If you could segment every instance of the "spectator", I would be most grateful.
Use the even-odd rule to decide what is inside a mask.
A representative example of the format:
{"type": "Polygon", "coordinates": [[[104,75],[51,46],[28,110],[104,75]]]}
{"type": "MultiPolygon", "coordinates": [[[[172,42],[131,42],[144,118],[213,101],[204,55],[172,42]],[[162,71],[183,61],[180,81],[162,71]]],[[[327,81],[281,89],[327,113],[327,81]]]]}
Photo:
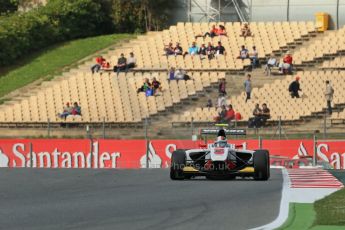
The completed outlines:
{"type": "Polygon", "coordinates": [[[251,60],[253,70],[256,66],[257,68],[258,62],[258,53],[256,49],[256,46],[251,47],[253,48],[253,50],[249,55],[250,60],[251,60]]]}
{"type": "Polygon", "coordinates": [[[126,72],[130,69],[135,68],[136,64],[136,58],[134,57],[134,53],[132,52],[130,52],[130,55],[127,60],[126,71],[126,72]]]}
{"type": "Polygon", "coordinates": [[[74,102],[72,110],[71,115],[80,115],[81,117],[81,108],[78,104],[77,102],[74,102]]]}
{"type": "Polygon", "coordinates": [[[219,115],[214,118],[214,119],[216,122],[220,122],[222,123],[226,121],[227,111],[226,107],[227,106],[223,105],[221,107],[221,111],[217,114],[219,115]]]}
{"type": "Polygon", "coordinates": [[[213,57],[214,59],[215,49],[209,41],[207,48],[206,49],[206,53],[208,57],[208,58],[210,61],[213,57]]]}
{"type": "Polygon", "coordinates": [[[227,36],[227,33],[225,27],[223,25],[219,25],[219,30],[218,28],[217,35],[220,36],[227,36]]]}
{"type": "Polygon", "coordinates": [[[192,56],[197,55],[199,50],[199,48],[197,47],[195,42],[193,42],[191,47],[189,47],[188,52],[186,52],[185,51],[184,56],[188,54],[192,56]]]}
{"type": "Polygon", "coordinates": [[[269,58],[265,67],[264,73],[267,75],[271,75],[271,68],[277,65],[277,61],[275,57],[271,56],[269,57],[271,58],[269,58]]]}
{"type": "Polygon", "coordinates": [[[267,120],[270,119],[270,109],[268,108],[266,103],[263,103],[262,105],[262,109],[260,109],[259,104],[256,104],[255,108],[253,112],[254,118],[251,118],[249,122],[249,127],[251,128],[256,127],[254,128],[259,128],[263,126],[265,126],[267,120]]]}
{"type": "Polygon", "coordinates": [[[151,89],[151,83],[150,83],[148,78],[145,78],[144,81],[143,85],[137,90],[137,93],[143,92],[145,93],[149,90],[151,89]]]}
{"type": "Polygon", "coordinates": [[[220,108],[221,108],[221,107],[226,105],[226,98],[224,94],[220,93],[217,100],[217,104],[218,106],[216,107],[220,108]]]}
{"type": "Polygon", "coordinates": [[[289,52],[288,50],[287,52],[283,59],[283,63],[282,61],[279,65],[280,71],[280,73],[285,74],[285,73],[292,74],[292,65],[293,59],[290,53],[289,52]]]}
{"type": "Polygon", "coordinates": [[[167,45],[165,45],[164,50],[166,56],[173,55],[175,54],[175,52],[171,42],[167,45]]]}
{"type": "Polygon", "coordinates": [[[175,47],[174,48],[174,52],[175,56],[178,55],[183,55],[183,50],[179,43],[177,42],[175,47]]]}
{"type": "Polygon", "coordinates": [[[103,63],[107,61],[101,56],[100,56],[96,58],[96,64],[91,67],[92,74],[95,72],[99,72],[99,71],[102,67],[103,63]]]}
{"type": "Polygon", "coordinates": [[[228,109],[226,114],[226,118],[225,119],[227,123],[230,123],[234,118],[235,120],[235,112],[231,104],[229,104],[228,109]]]}
{"type": "Polygon", "coordinates": [[[259,114],[260,118],[260,122],[261,124],[259,125],[264,126],[265,126],[267,120],[270,119],[270,109],[268,108],[266,103],[263,103],[262,106],[262,110],[260,116],[259,114]]]}
{"type": "Polygon", "coordinates": [[[247,79],[244,83],[244,86],[246,94],[246,98],[245,102],[247,102],[247,100],[251,99],[251,93],[252,89],[251,76],[250,74],[247,75],[247,79]]]}
{"type": "Polygon", "coordinates": [[[183,80],[187,81],[185,80],[190,80],[190,76],[188,76],[184,70],[181,69],[183,68],[179,68],[175,73],[175,79],[178,80],[183,80]]]}
{"type": "Polygon", "coordinates": [[[224,46],[221,45],[223,44],[219,41],[217,46],[215,48],[215,55],[217,56],[221,55],[225,55],[226,54],[224,46]]]}
{"type": "Polygon", "coordinates": [[[246,23],[244,23],[243,27],[241,29],[241,36],[245,38],[249,36],[252,36],[251,31],[248,24],[246,23]]]}
{"type": "Polygon", "coordinates": [[[120,71],[125,71],[126,69],[127,63],[127,59],[125,58],[123,53],[121,53],[120,58],[118,60],[117,65],[115,65],[113,70],[115,71],[113,72],[117,72],[118,75],[120,71]]]}
{"type": "Polygon", "coordinates": [[[154,91],[154,95],[156,95],[158,91],[162,92],[162,90],[161,83],[155,78],[157,77],[153,77],[152,84],[151,84],[154,91]]]}
{"type": "Polygon", "coordinates": [[[294,81],[289,85],[289,89],[288,89],[292,98],[297,98],[301,97],[299,96],[299,92],[297,91],[303,91],[300,88],[300,84],[299,82],[300,78],[301,77],[297,76],[295,81],[294,81]]]}
{"type": "Polygon", "coordinates": [[[331,115],[332,113],[332,108],[331,103],[333,98],[334,90],[329,81],[330,80],[326,80],[326,86],[325,93],[324,93],[327,103],[328,114],[331,115]]]}
{"type": "MultiPolygon", "coordinates": [[[[218,35],[218,27],[217,29],[215,25],[212,25],[212,27],[210,31],[205,33],[203,37],[206,38],[204,37],[208,36],[212,38],[218,35]]],[[[196,35],[196,38],[201,36],[202,35],[198,35],[197,37],[196,35]]]]}
{"type": "Polygon", "coordinates": [[[226,88],[226,83],[225,79],[221,79],[218,86],[218,93],[220,94],[227,95],[226,88]]]}
{"type": "Polygon", "coordinates": [[[205,45],[206,44],[202,44],[200,48],[199,49],[198,54],[199,54],[201,59],[203,59],[207,54],[207,49],[205,45]]]}
{"type": "Polygon", "coordinates": [[[175,80],[175,68],[173,67],[172,66],[168,72],[168,80],[170,81],[171,80],[175,80]]]}
{"type": "Polygon", "coordinates": [[[58,115],[59,117],[64,119],[65,119],[65,121],[67,116],[72,114],[72,110],[73,108],[71,107],[69,102],[67,102],[65,108],[64,106],[63,111],[62,113],[58,113],[58,115]]]}
{"type": "Polygon", "coordinates": [[[248,50],[246,49],[244,45],[242,45],[241,48],[239,55],[237,58],[240,59],[245,60],[243,59],[249,58],[248,50]]]}
{"type": "Polygon", "coordinates": [[[210,99],[208,99],[206,106],[208,108],[212,108],[213,106],[212,100],[210,99]]]}

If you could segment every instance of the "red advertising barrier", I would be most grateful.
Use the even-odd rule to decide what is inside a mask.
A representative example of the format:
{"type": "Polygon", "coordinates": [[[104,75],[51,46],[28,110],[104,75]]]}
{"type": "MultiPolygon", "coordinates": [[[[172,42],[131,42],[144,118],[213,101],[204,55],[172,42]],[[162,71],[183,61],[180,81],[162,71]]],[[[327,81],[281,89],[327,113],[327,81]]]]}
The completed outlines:
{"type": "MultiPolygon", "coordinates": [[[[152,140],[148,143],[144,140],[94,140],[92,146],[90,140],[84,139],[36,139],[32,140],[26,139],[0,139],[0,167],[26,167],[49,168],[145,168],[148,162],[150,168],[169,167],[172,152],[177,149],[195,148],[199,148],[199,142],[184,140],[152,140]],[[148,148],[148,154],[146,154],[146,145],[148,148]]],[[[314,153],[312,140],[264,140],[262,143],[264,149],[268,149],[271,155],[280,156],[284,158],[293,159],[304,158],[310,156],[314,153]]],[[[336,169],[345,169],[345,141],[331,142],[318,142],[316,146],[316,153],[319,159],[323,161],[328,162],[336,169]]],[[[250,149],[258,149],[258,140],[232,140],[231,143],[235,145],[243,145],[243,148],[250,149]]]]}

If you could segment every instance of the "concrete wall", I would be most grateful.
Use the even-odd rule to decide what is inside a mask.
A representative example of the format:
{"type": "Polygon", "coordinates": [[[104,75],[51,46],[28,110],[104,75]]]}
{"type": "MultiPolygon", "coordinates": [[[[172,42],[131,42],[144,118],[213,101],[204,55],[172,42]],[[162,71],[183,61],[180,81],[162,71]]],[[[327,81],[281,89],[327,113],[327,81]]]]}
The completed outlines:
{"type": "Polygon", "coordinates": [[[339,20],[339,27],[343,26],[345,23],[345,0],[280,0],[252,0],[251,9],[250,9],[252,21],[298,21],[315,20],[315,12],[325,12],[330,14],[330,28],[337,28],[337,19],[339,20]],[[337,5],[339,1],[339,12],[337,17],[337,5]]]}

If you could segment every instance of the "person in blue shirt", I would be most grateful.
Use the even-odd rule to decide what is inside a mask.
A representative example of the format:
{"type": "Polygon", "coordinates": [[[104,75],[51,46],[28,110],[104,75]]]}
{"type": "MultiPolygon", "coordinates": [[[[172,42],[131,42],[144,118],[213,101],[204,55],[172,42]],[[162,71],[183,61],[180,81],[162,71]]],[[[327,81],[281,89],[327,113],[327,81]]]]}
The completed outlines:
{"type": "Polygon", "coordinates": [[[193,42],[191,47],[189,47],[188,52],[185,52],[184,56],[188,54],[193,56],[198,54],[199,48],[196,44],[197,43],[193,42]]]}

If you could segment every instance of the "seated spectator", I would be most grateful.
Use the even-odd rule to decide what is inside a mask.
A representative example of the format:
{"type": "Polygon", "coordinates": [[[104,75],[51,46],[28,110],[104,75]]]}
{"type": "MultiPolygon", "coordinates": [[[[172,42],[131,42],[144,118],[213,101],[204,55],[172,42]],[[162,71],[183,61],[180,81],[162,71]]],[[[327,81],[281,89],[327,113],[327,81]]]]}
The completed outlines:
{"type": "Polygon", "coordinates": [[[217,107],[220,108],[221,108],[221,107],[226,105],[226,98],[224,94],[220,93],[217,100],[217,107]]]}
{"type": "Polygon", "coordinates": [[[251,31],[248,24],[246,23],[244,23],[243,27],[241,29],[241,35],[239,35],[245,38],[249,36],[252,36],[251,31]]]}
{"type": "Polygon", "coordinates": [[[228,108],[225,119],[226,122],[229,123],[234,119],[235,119],[235,114],[236,114],[231,104],[230,105],[229,103],[228,108]]]}
{"type": "Polygon", "coordinates": [[[214,50],[215,50],[215,55],[217,56],[221,55],[225,55],[226,53],[224,46],[221,45],[223,44],[219,41],[217,46],[216,46],[214,50]]]}
{"type": "Polygon", "coordinates": [[[256,49],[256,46],[251,47],[253,48],[253,51],[249,54],[249,58],[251,61],[253,70],[256,66],[257,68],[258,62],[258,53],[256,49]]]}
{"type": "Polygon", "coordinates": [[[208,99],[206,106],[208,108],[212,108],[213,106],[212,100],[210,99],[208,99]]]}
{"type": "Polygon", "coordinates": [[[301,77],[297,76],[295,81],[294,81],[291,83],[290,84],[288,89],[290,94],[292,98],[296,98],[294,97],[298,98],[300,97],[299,95],[299,91],[303,91],[300,89],[300,85],[299,82],[300,78],[301,77]]]}
{"type": "Polygon", "coordinates": [[[72,110],[71,115],[80,115],[81,117],[81,108],[78,104],[77,102],[74,102],[72,110]]]}
{"type": "Polygon", "coordinates": [[[218,28],[217,35],[220,36],[227,36],[227,33],[225,27],[223,25],[219,25],[219,30],[218,28]]]}
{"type": "Polygon", "coordinates": [[[168,72],[168,80],[170,81],[171,80],[175,80],[175,68],[173,67],[172,66],[168,72]]]}
{"type": "Polygon", "coordinates": [[[210,61],[213,57],[214,59],[215,49],[209,41],[207,48],[206,46],[206,53],[208,57],[208,58],[210,61]]]}
{"type": "Polygon", "coordinates": [[[149,90],[151,89],[151,83],[150,83],[148,78],[145,78],[144,81],[143,85],[137,90],[137,93],[143,92],[145,93],[149,90]]]}
{"type": "Polygon", "coordinates": [[[186,81],[191,79],[190,76],[188,76],[184,70],[181,69],[183,68],[179,68],[179,69],[175,71],[175,79],[178,80],[184,80],[186,81]]]}
{"type": "Polygon", "coordinates": [[[280,73],[284,74],[289,73],[287,74],[292,74],[292,65],[293,59],[291,55],[288,51],[284,57],[282,62],[279,64],[280,72],[280,73]]]}
{"type": "Polygon", "coordinates": [[[162,92],[162,90],[161,83],[154,77],[152,81],[151,85],[154,91],[154,95],[156,95],[158,91],[162,92]]]}
{"type": "Polygon", "coordinates": [[[205,45],[206,44],[202,44],[200,48],[199,49],[198,54],[199,54],[201,59],[203,59],[207,54],[207,49],[205,45]]]}
{"type": "Polygon", "coordinates": [[[177,42],[175,47],[174,48],[174,52],[175,56],[178,55],[183,55],[183,50],[179,43],[177,42]]]}
{"type": "Polygon", "coordinates": [[[95,72],[99,72],[99,71],[102,67],[103,63],[107,61],[101,56],[100,56],[96,58],[96,64],[91,67],[92,74],[95,72]]]}
{"type": "Polygon", "coordinates": [[[259,104],[256,104],[253,113],[254,117],[250,118],[248,123],[248,127],[253,128],[259,128],[265,125],[267,120],[270,119],[270,111],[266,103],[264,103],[262,104],[262,108],[261,110],[259,104]]]}
{"type": "Polygon", "coordinates": [[[271,58],[269,58],[265,67],[264,73],[267,75],[271,75],[271,68],[275,66],[277,66],[277,61],[275,57],[271,56],[269,57],[271,58]]]}
{"type": "Polygon", "coordinates": [[[128,59],[127,58],[126,72],[130,69],[135,68],[136,64],[136,58],[134,57],[134,53],[132,52],[130,52],[130,55],[128,59]]]}
{"type": "Polygon", "coordinates": [[[212,25],[212,27],[210,31],[205,33],[206,34],[202,35],[200,34],[195,36],[195,39],[199,38],[197,37],[201,37],[206,38],[204,37],[208,36],[212,38],[216,36],[218,36],[218,27],[217,29],[215,25],[212,25]]]}
{"type": "Polygon", "coordinates": [[[219,112],[217,116],[214,117],[215,122],[219,122],[222,123],[226,122],[227,110],[225,105],[222,105],[221,107],[221,111],[219,112]]]}
{"type": "Polygon", "coordinates": [[[189,47],[188,52],[185,52],[184,55],[185,58],[185,55],[189,54],[189,55],[193,56],[198,54],[199,49],[195,42],[193,42],[191,47],[189,47]]]}
{"type": "Polygon", "coordinates": [[[72,114],[72,112],[73,108],[71,107],[69,102],[67,102],[65,108],[64,106],[63,111],[62,113],[58,113],[58,115],[59,117],[64,119],[65,119],[65,121],[67,116],[72,114]]]}
{"type": "Polygon", "coordinates": [[[243,59],[249,58],[248,50],[246,49],[244,45],[242,45],[241,48],[239,55],[237,58],[240,59],[245,60],[243,59]]]}
{"type": "Polygon", "coordinates": [[[226,83],[225,79],[221,79],[218,86],[218,93],[220,94],[227,95],[226,88],[226,83]]]}
{"type": "Polygon", "coordinates": [[[171,42],[167,45],[165,45],[164,50],[166,56],[172,55],[176,54],[175,53],[172,43],[171,42]]]}
{"type": "Polygon", "coordinates": [[[116,71],[117,73],[118,75],[120,71],[125,71],[126,69],[127,63],[127,59],[125,58],[123,53],[121,53],[120,58],[118,60],[117,65],[115,65],[113,69],[115,73],[116,71]]]}

